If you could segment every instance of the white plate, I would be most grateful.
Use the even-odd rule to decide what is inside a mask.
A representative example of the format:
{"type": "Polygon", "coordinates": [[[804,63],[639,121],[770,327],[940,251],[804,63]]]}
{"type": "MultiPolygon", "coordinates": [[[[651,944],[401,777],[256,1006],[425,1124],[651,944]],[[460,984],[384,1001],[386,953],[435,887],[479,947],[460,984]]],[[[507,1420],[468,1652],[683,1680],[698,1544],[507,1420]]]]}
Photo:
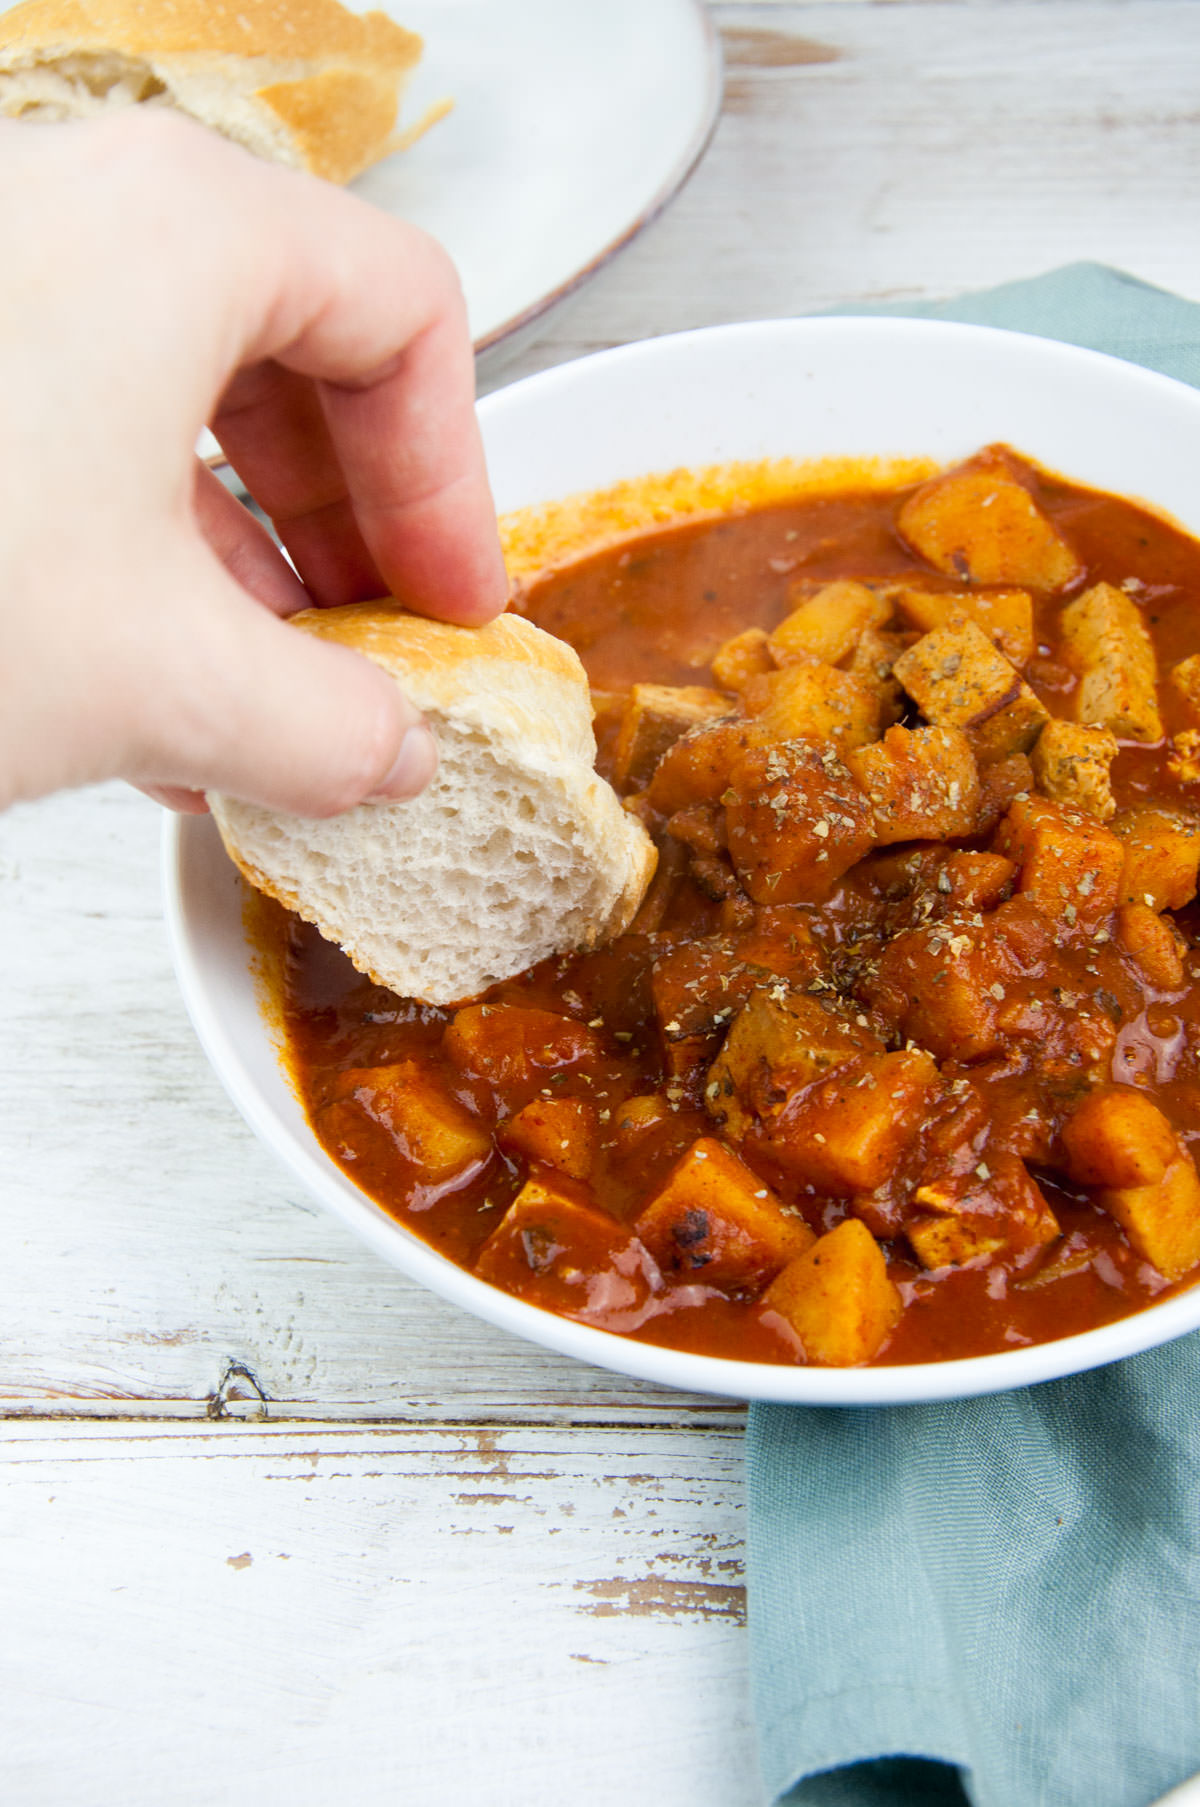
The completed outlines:
{"type": "Polygon", "coordinates": [[[425,38],[425,52],[405,103],[405,120],[416,121],[426,106],[450,95],[455,109],[408,152],[386,159],[355,182],[354,192],[428,230],[446,246],[460,269],[476,351],[487,352],[543,314],[645,226],[680,187],[700,156],[715,124],[721,97],[721,61],[716,29],[697,0],[487,0],[400,0],[381,9],[425,38]]]}

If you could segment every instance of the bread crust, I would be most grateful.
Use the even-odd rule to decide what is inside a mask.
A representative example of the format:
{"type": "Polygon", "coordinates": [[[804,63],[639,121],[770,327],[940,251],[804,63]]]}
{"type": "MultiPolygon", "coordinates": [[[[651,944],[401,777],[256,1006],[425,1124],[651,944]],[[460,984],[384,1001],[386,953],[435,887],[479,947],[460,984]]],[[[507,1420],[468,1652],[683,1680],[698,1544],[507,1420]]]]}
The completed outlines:
{"type": "MultiPolygon", "coordinates": [[[[393,147],[401,92],[421,56],[422,40],[378,11],[359,16],[334,0],[181,0],[168,7],[151,0],[27,0],[0,18],[0,77],[5,78],[0,114],[36,114],[38,103],[30,85],[39,71],[65,70],[86,88],[86,60],[114,56],[140,71],[178,108],[262,154],[337,182],[346,182],[393,147]]],[[[82,89],[77,100],[80,113],[90,105],[82,89]]]]}
{"type": "Polygon", "coordinates": [[[462,628],[414,616],[385,601],[303,612],[292,619],[295,629],[358,651],[382,667],[425,714],[439,741],[443,765],[429,793],[410,802],[365,804],[330,823],[305,822],[214,794],[208,800],[229,855],[250,883],[315,925],[376,982],[431,1003],[455,1003],[549,955],[599,945],[629,927],[658,859],[650,838],[594,770],[595,743],[587,675],[574,650],[517,615],[504,615],[480,628],[462,628]],[[385,909],[394,919],[379,921],[381,878],[385,909]]]}

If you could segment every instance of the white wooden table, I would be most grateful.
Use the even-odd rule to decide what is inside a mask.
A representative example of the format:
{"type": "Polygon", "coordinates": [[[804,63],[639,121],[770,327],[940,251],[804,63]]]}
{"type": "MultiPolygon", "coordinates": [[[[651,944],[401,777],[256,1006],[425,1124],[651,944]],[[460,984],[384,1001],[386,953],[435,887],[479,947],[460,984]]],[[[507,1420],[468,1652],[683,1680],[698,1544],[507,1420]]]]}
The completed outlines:
{"type": "MultiPolygon", "coordinates": [[[[0,1351],[0,1793],[6,1802],[95,1805],[459,1803],[750,1807],[761,1800],[748,1698],[741,1558],[741,1410],[589,1372],[463,1318],[382,1265],[311,1204],[242,1127],[197,1048],[170,973],[159,909],[157,810],[115,785],[15,810],[0,820],[0,1194],[4,1251],[0,1351]]],[[[1200,299],[1200,10],[1188,0],[906,0],[885,4],[718,5],[728,62],[727,107],[705,163],[665,216],[555,317],[509,375],[648,333],[853,300],[941,295],[1095,258],[1200,299]]]]}

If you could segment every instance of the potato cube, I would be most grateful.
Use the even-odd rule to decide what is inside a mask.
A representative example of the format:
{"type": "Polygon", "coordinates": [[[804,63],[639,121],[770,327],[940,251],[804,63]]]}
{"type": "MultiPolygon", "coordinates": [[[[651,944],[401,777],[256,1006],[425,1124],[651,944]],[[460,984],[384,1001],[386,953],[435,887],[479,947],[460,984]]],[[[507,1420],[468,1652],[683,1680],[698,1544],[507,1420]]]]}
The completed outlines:
{"type": "Polygon", "coordinates": [[[844,761],[870,802],[875,814],[875,841],[882,845],[914,839],[938,840],[971,832],[980,800],[978,769],[969,741],[958,729],[934,726],[912,730],[894,725],[877,744],[848,751],[844,761]]]}
{"type": "Polygon", "coordinates": [[[1078,926],[1091,932],[1112,913],[1117,903],[1126,853],[1116,835],[1092,816],[1068,805],[1033,796],[1016,799],[997,832],[996,849],[1019,864],[1018,890],[1069,931],[1078,926]]]}
{"type": "Polygon", "coordinates": [[[1112,830],[1123,844],[1125,858],[1120,887],[1121,902],[1144,903],[1156,911],[1183,908],[1196,895],[1200,868],[1200,820],[1185,809],[1144,804],[1124,809],[1112,820],[1112,830]]]}
{"type": "Polygon", "coordinates": [[[743,690],[743,700],[759,737],[771,741],[807,739],[844,749],[874,740],[881,726],[878,697],[849,673],[798,653],[787,667],[752,680],[743,690]]]}
{"type": "Polygon", "coordinates": [[[1051,719],[1046,724],[1032,752],[1032,764],[1036,782],[1043,795],[1053,800],[1073,805],[1106,822],[1115,813],[1116,805],[1111,786],[1111,765],[1118,749],[1116,737],[1106,728],[1051,719]]]}
{"type": "Polygon", "coordinates": [[[583,1320],[594,1318],[613,1328],[624,1328],[615,1314],[633,1314],[634,1323],[657,1283],[642,1246],[628,1228],[605,1215],[568,1189],[569,1181],[556,1185],[532,1179],[526,1183],[482,1249],[475,1263],[476,1274],[507,1292],[543,1308],[583,1320]]]}
{"type": "Polygon", "coordinates": [[[754,941],[746,936],[710,936],[682,944],[659,957],[651,970],[650,984],[665,1068],[677,1077],[691,1072],[697,1064],[709,1064],[732,1021],[754,991],[770,976],[777,991],[783,992],[782,982],[792,972],[811,974],[819,957],[804,936],[792,936],[782,946],[777,938],[763,949],[770,966],[754,962],[754,941]]]}
{"type": "Polygon", "coordinates": [[[597,1108],[587,1100],[537,1098],[530,1102],[498,1129],[497,1140],[501,1147],[556,1168],[573,1179],[584,1181],[589,1178],[596,1163],[599,1137],[597,1108]]]}
{"type": "Polygon", "coordinates": [[[896,661],[895,675],[931,723],[962,730],[982,763],[1029,750],[1048,718],[1048,712],[1009,661],[1002,656],[973,622],[964,622],[955,627],[936,630],[923,636],[896,661]]]}
{"type": "Polygon", "coordinates": [[[1028,590],[1006,589],[988,591],[964,589],[931,590],[906,586],[897,591],[895,600],[900,613],[924,632],[959,625],[964,619],[972,621],[982,630],[996,648],[1016,667],[1023,667],[1033,655],[1035,640],[1033,601],[1028,590]]]}
{"type": "Polygon", "coordinates": [[[901,1294],[889,1277],[883,1251],[862,1222],[850,1216],[815,1242],[811,1249],[790,1262],[765,1293],[760,1307],[767,1323],[774,1315],[782,1319],[798,1339],[806,1360],[815,1366],[846,1367],[866,1364],[880,1352],[902,1314],[901,1294]]]}
{"type": "Polygon", "coordinates": [[[1079,576],[1081,567],[1073,551],[1020,482],[995,469],[965,468],[932,479],[919,487],[899,511],[898,526],[905,540],[936,569],[964,583],[1025,586],[1043,590],[1059,589],[1079,576]]]}
{"type": "Polygon", "coordinates": [[[477,1004],[458,1010],[445,1030],[442,1045],[447,1056],[464,1075],[481,1080],[506,1095],[510,1105],[516,1095],[525,1092],[524,1102],[549,1081],[550,1076],[586,1067],[603,1057],[603,1042],[585,1025],[550,1011],[505,1004],[477,1004]]]}
{"type": "Polygon", "coordinates": [[[881,729],[900,719],[905,712],[906,700],[902,687],[894,675],[895,662],[916,637],[911,634],[866,628],[863,633],[847,665],[850,675],[876,696],[881,729]]]}
{"type": "Polygon", "coordinates": [[[1061,1233],[1057,1218],[1020,1160],[1010,1153],[990,1153],[965,1174],[946,1174],[923,1183],[913,1194],[918,1213],[905,1222],[905,1234],[923,1267],[930,1269],[963,1265],[982,1259],[1017,1259],[1054,1241],[1061,1233]]]}
{"type": "Polygon", "coordinates": [[[351,1107],[388,1134],[402,1158],[417,1170],[420,1184],[439,1184],[481,1166],[491,1152],[491,1135],[423,1064],[413,1059],[369,1068],[348,1069],[339,1076],[333,1101],[325,1115],[325,1128],[332,1131],[337,1117],[351,1107]]]}
{"type": "Polygon", "coordinates": [[[1122,591],[1104,582],[1088,589],[1063,610],[1061,622],[1064,651],[1081,678],[1075,704],[1077,721],[1109,728],[1120,739],[1152,743],[1164,735],[1157,699],[1157,664],[1150,635],[1137,605],[1122,591]]]}
{"type": "Polygon", "coordinates": [[[1168,772],[1177,782],[1187,785],[1200,784],[1200,729],[1185,729],[1172,736],[1169,745],[1170,749],[1166,763],[1168,772]]]}
{"type": "Polygon", "coordinates": [[[617,739],[614,757],[614,783],[620,791],[645,788],[666,749],[689,730],[730,713],[730,699],[719,692],[701,687],[676,687],[645,683],[633,685],[617,739]]]}
{"type": "Polygon", "coordinates": [[[692,1276],[721,1290],[754,1291],[771,1278],[794,1256],[812,1245],[815,1237],[801,1217],[787,1214],[771,1189],[725,1145],[713,1138],[701,1137],[675,1163],[665,1181],[637,1219],[633,1229],[665,1274],[692,1276]]]}
{"type": "Polygon", "coordinates": [[[733,768],[725,801],[729,851],[742,886],[757,903],[772,904],[824,901],[845,872],[874,844],[874,819],[869,803],[835,752],[801,740],[783,745],[751,749],[733,768]]]}
{"type": "Polygon", "coordinates": [[[626,1155],[644,1145],[651,1135],[673,1121],[676,1116],[667,1098],[660,1093],[645,1093],[628,1098],[612,1112],[612,1122],[617,1148],[622,1155],[626,1155]]]}
{"type": "Polygon", "coordinates": [[[945,886],[948,899],[954,908],[974,911],[991,910],[1013,893],[1017,870],[1014,862],[998,854],[962,850],[951,854],[944,864],[939,882],[939,892],[945,886]]]}
{"type": "Polygon", "coordinates": [[[883,1051],[883,1043],[872,1031],[820,997],[806,992],[789,993],[780,982],[756,989],[734,1019],[720,1054],[709,1070],[704,1102],[711,1115],[735,1140],[744,1134],[754,1118],[774,1115],[791,1091],[809,1084],[858,1055],[883,1051]]]}
{"type": "Polygon", "coordinates": [[[1200,1264],[1200,1184],[1191,1155],[1183,1150],[1158,1181],[1142,1186],[1098,1191],[1096,1201],[1120,1223],[1134,1249],[1168,1280],[1179,1279],[1200,1264]]]}
{"type": "Polygon", "coordinates": [[[1031,762],[1025,754],[1019,753],[981,766],[979,773],[981,796],[973,833],[980,837],[991,833],[1017,797],[1035,790],[1035,781],[1031,762]]]}
{"type": "Polygon", "coordinates": [[[1187,947],[1170,918],[1162,916],[1144,903],[1122,904],[1117,913],[1117,941],[1135,961],[1150,984],[1161,991],[1180,990],[1187,982],[1182,958],[1187,947]]]}
{"type": "Polygon", "coordinates": [[[823,586],[805,598],[775,629],[770,637],[770,649],[776,663],[783,666],[797,658],[811,657],[835,665],[854,649],[865,629],[880,627],[891,618],[891,604],[863,584],[850,580],[841,580],[823,586]]]}
{"type": "Polygon", "coordinates": [[[990,933],[979,928],[974,916],[950,915],[938,922],[904,931],[890,940],[865,988],[872,1004],[901,1034],[928,1050],[939,1060],[972,1061],[998,1051],[1005,1041],[998,1023],[999,1000],[996,994],[996,952],[990,933]]]}
{"type": "Polygon", "coordinates": [[[723,691],[739,693],[751,679],[774,669],[767,631],[760,628],[750,628],[724,642],[712,659],[710,668],[715,682],[723,691]]]}
{"type": "Polygon", "coordinates": [[[1191,655],[1173,666],[1168,675],[1173,688],[1183,701],[1189,718],[1196,723],[1200,723],[1200,653],[1191,655]]]}
{"type": "Polygon", "coordinates": [[[1165,1114],[1143,1092],[1106,1088],[1089,1094],[1064,1124],[1062,1134],[1068,1176],[1081,1184],[1117,1188],[1140,1187],[1157,1183],[1179,1155],[1179,1140],[1165,1114]]]}
{"type": "Polygon", "coordinates": [[[828,1078],[790,1095],[775,1116],[752,1133],[751,1140],[787,1175],[833,1197],[872,1192],[890,1177],[902,1153],[918,1132],[940,1080],[933,1056],[918,1048],[898,1052],[860,1056],[836,1069],[828,1078]]]}
{"type": "Polygon", "coordinates": [[[752,743],[755,732],[747,721],[726,719],[683,735],[670,746],[659,761],[645,793],[646,801],[656,810],[669,816],[684,808],[703,803],[717,803],[729,786],[731,770],[752,743]]]}

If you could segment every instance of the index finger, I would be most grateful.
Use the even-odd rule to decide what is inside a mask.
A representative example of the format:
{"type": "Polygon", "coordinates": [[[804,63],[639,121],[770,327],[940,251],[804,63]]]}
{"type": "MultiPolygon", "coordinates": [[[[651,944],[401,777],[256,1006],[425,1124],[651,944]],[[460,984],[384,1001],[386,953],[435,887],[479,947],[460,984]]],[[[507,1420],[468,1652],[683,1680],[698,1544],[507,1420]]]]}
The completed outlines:
{"type": "Polygon", "coordinates": [[[382,587],[419,612],[463,622],[485,621],[504,607],[507,587],[474,405],[473,359],[461,290],[447,255],[426,235],[318,182],[288,177],[290,209],[272,195],[271,266],[265,273],[257,245],[258,326],[247,335],[251,364],[231,380],[210,424],[232,463],[276,527],[314,596],[324,602],[351,600],[382,587]]]}

